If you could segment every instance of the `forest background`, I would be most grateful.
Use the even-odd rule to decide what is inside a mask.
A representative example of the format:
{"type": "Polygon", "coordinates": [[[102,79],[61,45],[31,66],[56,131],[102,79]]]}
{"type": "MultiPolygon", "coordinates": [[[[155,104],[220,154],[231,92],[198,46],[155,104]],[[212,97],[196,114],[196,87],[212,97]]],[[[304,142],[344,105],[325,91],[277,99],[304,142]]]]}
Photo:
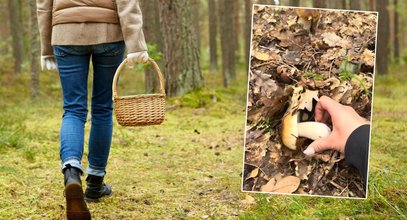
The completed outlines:
{"type": "MultiPolygon", "coordinates": [[[[213,219],[237,218],[246,219],[335,218],[356,218],[401,219],[407,217],[407,164],[406,160],[407,114],[407,73],[406,69],[407,57],[406,44],[407,2],[398,0],[313,0],[279,0],[279,5],[379,11],[379,21],[374,96],[373,125],[369,171],[368,200],[356,200],[241,193],[241,180],[249,50],[252,3],[275,4],[275,1],[193,0],[140,0],[144,17],[144,28],[150,56],[158,61],[166,77],[166,88],[168,97],[167,118],[163,125],[145,128],[123,128],[115,125],[113,144],[108,170],[107,182],[112,184],[115,195],[97,204],[89,205],[95,219],[186,219],[190,218],[213,219]]],[[[0,153],[4,155],[0,159],[0,219],[62,219],[65,207],[62,189],[62,176],[59,172],[58,142],[61,111],[61,91],[57,72],[39,70],[40,55],[35,0],[0,0],[0,153]]],[[[151,69],[140,66],[133,70],[128,70],[121,80],[121,93],[126,94],[156,92],[157,80],[151,69]]]]}

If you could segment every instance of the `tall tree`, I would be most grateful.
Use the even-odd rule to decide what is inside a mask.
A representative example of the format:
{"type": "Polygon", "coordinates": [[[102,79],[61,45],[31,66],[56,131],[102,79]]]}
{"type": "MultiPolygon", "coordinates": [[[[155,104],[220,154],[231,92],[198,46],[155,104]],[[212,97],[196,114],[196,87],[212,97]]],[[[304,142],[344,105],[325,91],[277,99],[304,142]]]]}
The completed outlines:
{"type": "Polygon", "coordinates": [[[300,3],[300,0],[290,0],[289,2],[289,6],[294,6],[298,7],[300,3]]]}
{"type": "Polygon", "coordinates": [[[346,9],[346,0],[330,0],[329,2],[328,0],[327,6],[328,8],[341,9],[346,9]]]}
{"type": "Polygon", "coordinates": [[[9,43],[10,37],[9,29],[8,25],[9,21],[8,22],[9,18],[8,10],[7,1],[1,0],[0,3],[0,11],[2,11],[2,13],[0,15],[0,54],[8,54],[9,52],[8,41],[9,43]]]}
{"type": "Polygon", "coordinates": [[[398,62],[400,55],[400,50],[399,37],[400,39],[399,32],[399,13],[398,8],[399,10],[398,4],[398,0],[393,0],[393,4],[394,22],[394,58],[396,62],[398,62]]]}
{"type": "Polygon", "coordinates": [[[200,28],[200,0],[193,0],[192,10],[193,12],[193,21],[194,33],[196,36],[197,41],[198,49],[200,52],[201,45],[200,28]]]}
{"type": "Polygon", "coordinates": [[[217,27],[217,21],[216,4],[215,0],[208,0],[208,14],[209,22],[208,20],[209,26],[209,38],[210,58],[210,69],[215,72],[218,68],[217,44],[217,32],[218,34],[217,27]]]}
{"type": "Polygon", "coordinates": [[[378,0],[369,0],[369,10],[373,11],[376,10],[376,1],[378,0]]]}
{"type": "Polygon", "coordinates": [[[0,36],[3,41],[7,38],[9,37],[8,23],[9,17],[8,10],[7,1],[0,1],[0,11],[2,11],[1,15],[0,16],[0,36]]]}
{"type": "Polygon", "coordinates": [[[192,90],[203,86],[203,79],[200,66],[200,56],[198,48],[196,36],[194,33],[194,29],[192,19],[192,14],[191,1],[187,0],[159,0],[158,3],[163,42],[164,64],[164,71],[166,75],[166,88],[168,96],[175,96],[182,95],[192,90]]]}
{"type": "Polygon", "coordinates": [[[12,36],[13,58],[14,56],[14,70],[17,74],[21,72],[21,65],[23,60],[24,52],[24,42],[22,37],[23,37],[22,21],[21,20],[20,1],[16,0],[8,0],[9,12],[10,31],[12,36]]]}
{"type": "Polygon", "coordinates": [[[275,1],[273,0],[258,0],[257,3],[258,4],[273,5],[275,4],[275,1]]]}
{"type": "Polygon", "coordinates": [[[245,3],[245,28],[244,32],[245,32],[244,36],[245,42],[245,60],[247,68],[248,68],[250,61],[250,53],[251,27],[252,9],[252,1],[250,0],[246,0],[245,3]]]}
{"type": "Polygon", "coordinates": [[[349,2],[346,0],[342,0],[342,9],[349,9],[349,2]]]}
{"type": "Polygon", "coordinates": [[[377,42],[377,55],[378,53],[377,60],[377,72],[382,75],[386,75],[388,72],[388,68],[389,46],[389,13],[387,9],[388,4],[390,0],[376,0],[376,6],[378,10],[379,14],[378,32],[377,37],[378,37],[377,42]]]}
{"type": "MultiPolygon", "coordinates": [[[[142,9],[143,15],[143,30],[145,35],[146,41],[150,43],[155,45],[158,51],[162,51],[162,41],[160,29],[159,17],[157,5],[157,0],[142,0],[140,5],[142,9]]],[[[159,79],[156,74],[154,69],[151,67],[144,69],[145,75],[145,93],[155,93],[159,91],[159,79]]],[[[162,62],[156,61],[160,64],[162,62]]]]}
{"type": "Polygon", "coordinates": [[[30,21],[29,19],[30,27],[30,36],[31,58],[30,64],[31,76],[31,86],[30,93],[32,98],[36,98],[39,94],[39,65],[38,61],[40,56],[40,52],[39,41],[38,37],[39,35],[37,19],[36,0],[31,0],[29,1],[30,5],[30,21]]]}
{"type": "Polygon", "coordinates": [[[239,18],[240,6],[241,4],[237,1],[231,1],[231,11],[233,11],[233,43],[234,43],[233,47],[235,51],[235,63],[237,63],[238,62],[240,58],[239,49],[239,37],[241,32],[240,31],[240,23],[239,18]]]}
{"type": "Polygon", "coordinates": [[[360,10],[361,8],[361,1],[359,0],[355,0],[357,1],[353,0],[350,0],[350,9],[353,10],[360,10]]]}
{"type": "Polygon", "coordinates": [[[313,7],[320,8],[327,8],[327,1],[325,0],[313,0],[313,7]]]}
{"type": "Polygon", "coordinates": [[[220,26],[222,57],[222,67],[223,83],[226,88],[230,85],[231,81],[235,76],[235,51],[233,39],[233,25],[233,11],[230,10],[229,7],[232,4],[233,0],[221,0],[223,1],[218,1],[219,5],[218,7],[220,16],[220,26]]]}

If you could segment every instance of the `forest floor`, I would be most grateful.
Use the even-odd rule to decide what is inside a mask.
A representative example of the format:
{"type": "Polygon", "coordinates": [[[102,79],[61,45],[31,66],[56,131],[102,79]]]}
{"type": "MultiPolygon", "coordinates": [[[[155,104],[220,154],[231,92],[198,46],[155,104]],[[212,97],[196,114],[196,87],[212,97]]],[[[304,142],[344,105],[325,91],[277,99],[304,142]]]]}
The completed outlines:
{"type": "MultiPolygon", "coordinates": [[[[230,89],[205,89],[180,98],[170,99],[165,122],[159,126],[130,129],[114,125],[114,133],[106,180],[113,188],[113,195],[96,204],[88,204],[94,219],[286,219],[313,218],[332,219],[349,217],[354,218],[401,219],[407,216],[406,192],[407,186],[406,142],[407,130],[407,74],[405,66],[393,70],[394,74],[387,77],[377,77],[374,98],[373,129],[368,196],[367,200],[340,199],[241,193],[241,180],[247,80],[245,74],[240,74],[236,83],[230,89]]],[[[57,72],[46,72],[41,77],[42,92],[39,100],[28,101],[28,76],[11,77],[0,73],[0,152],[4,156],[0,158],[0,219],[63,219],[65,208],[63,192],[63,177],[60,172],[59,149],[59,130],[61,115],[61,95],[57,72]]],[[[208,88],[221,84],[221,77],[205,73],[208,88]]],[[[82,165],[87,165],[86,149],[82,165]]]]}
{"type": "MultiPolygon", "coordinates": [[[[179,98],[169,99],[165,122],[159,126],[127,128],[114,124],[113,142],[107,170],[106,182],[112,185],[113,195],[96,204],[88,204],[94,219],[178,219],[191,218],[195,219],[206,218],[237,219],[244,209],[244,195],[241,191],[241,179],[246,91],[247,83],[246,75],[241,71],[236,85],[226,89],[204,89],[179,98]]],[[[1,74],[0,102],[0,153],[4,156],[0,156],[0,219],[63,219],[65,212],[65,202],[63,194],[63,176],[60,171],[59,146],[59,130],[62,112],[62,104],[59,80],[57,72],[45,72],[41,77],[41,97],[34,101],[29,101],[28,90],[28,75],[13,77],[1,74]]],[[[221,76],[205,73],[208,88],[221,84],[221,76]]],[[[131,93],[120,88],[143,87],[140,83],[134,85],[134,80],[125,80],[121,78],[123,85],[119,84],[119,93],[131,93]]],[[[87,167],[87,142],[82,166],[87,167]]],[[[89,123],[86,123],[86,136],[89,132],[89,123]]]]}

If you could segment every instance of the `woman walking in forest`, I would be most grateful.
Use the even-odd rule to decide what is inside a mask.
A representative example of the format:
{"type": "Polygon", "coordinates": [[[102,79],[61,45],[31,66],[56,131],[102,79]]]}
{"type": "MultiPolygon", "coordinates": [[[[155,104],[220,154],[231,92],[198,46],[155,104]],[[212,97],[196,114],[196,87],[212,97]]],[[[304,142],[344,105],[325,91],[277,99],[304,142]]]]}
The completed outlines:
{"type": "Polygon", "coordinates": [[[66,0],[37,0],[37,10],[41,41],[41,65],[43,69],[53,70],[58,69],[62,87],[63,103],[64,110],[60,132],[60,156],[65,187],[64,192],[66,199],[66,213],[68,219],[92,219],[85,201],[98,201],[101,197],[111,195],[112,191],[111,187],[103,182],[106,170],[112,136],[112,92],[111,87],[115,71],[123,59],[124,51],[128,49],[128,67],[140,62],[146,62],[148,58],[147,50],[142,29],[142,18],[138,0],[102,0],[98,1],[88,0],[78,0],[74,1],[66,0]],[[84,173],[81,163],[84,147],[84,126],[87,119],[88,109],[88,92],[87,85],[90,60],[92,60],[93,68],[93,86],[91,104],[91,125],[88,146],[88,165],[86,169],[87,176],[86,181],[87,185],[85,193],[83,193],[80,176],[84,173]]]}

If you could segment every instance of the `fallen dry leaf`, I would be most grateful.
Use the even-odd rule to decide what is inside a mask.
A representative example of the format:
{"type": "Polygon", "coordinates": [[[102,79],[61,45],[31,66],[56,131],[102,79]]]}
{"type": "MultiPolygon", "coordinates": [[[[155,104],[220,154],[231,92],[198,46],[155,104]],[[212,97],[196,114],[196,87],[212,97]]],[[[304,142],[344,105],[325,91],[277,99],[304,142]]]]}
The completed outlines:
{"type": "Polygon", "coordinates": [[[298,177],[294,176],[286,176],[276,182],[276,184],[272,187],[271,188],[269,192],[288,193],[292,193],[296,191],[297,190],[300,183],[300,179],[298,177]]]}
{"type": "Polygon", "coordinates": [[[363,53],[362,54],[362,60],[365,64],[369,66],[373,66],[374,64],[374,52],[368,49],[365,49],[363,53]]]}
{"type": "Polygon", "coordinates": [[[349,47],[350,49],[351,45],[349,41],[345,39],[344,39],[332,32],[327,32],[322,34],[323,40],[328,46],[333,47],[337,46],[348,49],[349,47]]]}
{"type": "Polygon", "coordinates": [[[262,61],[266,61],[270,60],[271,56],[267,53],[262,52],[258,51],[254,51],[252,55],[253,56],[257,59],[262,61]]]}
{"type": "Polygon", "coordinates": [[[270,75],[264,74],[260,72],[256,71],[251,73],[251,78],[255,80],[255,84],[253,89],[253,93],[256,94],[260,93],[265,96],[270,97],[272,93],[274,93],[278,88],[274,80],[272,79],[271,79],[270,75]]]}
{"type": "Polygon", "coordinates": [[[315,154],[314,157],[316,159],[322,160],[324,162],[328,162],[330,160],[331,156],[327,154],[315,154]]]}
{"type": "Polygon", "coordinates": [[[336,101],[339,102],[341,102],[340,101],[347,91],[352,89],[352,85],[348,82],[347,81],[343,81],[339,86],[332,91],[332,93],[331,98],[336,101]]]}
{"type": "Polygon", "coordinates": [[[255,168],[255,169],[251,171],[250,175],[246,178],[246,180],[257,177],[257,176],[259,173],[259,168],[255,168]]]}
{"type": "Polygon", "coordinates": [[[298,108],[302,110],[306,109],[307,111],[311,112],[313,108],[313,102],[314,98],[317,102],[319,100],[318,95],[318,90],[312,91],[314,90],[306,90],[305,92],[301,94],[301,96],[298,108]]]}
{"type": "Polygon", "coordinates": [[[271,180],[266,183],[268,184],[263,185],[260,190],[263,192],[271,192],[274,187],[276,183],[276,179],[274,178],[271,179],[271,180]]]}
{"type": "Polygon", "coordinates": [[[308,175],[310,174],[312,169],[312,165],[309,165],[309,162],[307,160],[303,160],[295,163],[296,165],[295,171],[297,176],[302,180],[306,180],[308,179],[308,175]]]}

